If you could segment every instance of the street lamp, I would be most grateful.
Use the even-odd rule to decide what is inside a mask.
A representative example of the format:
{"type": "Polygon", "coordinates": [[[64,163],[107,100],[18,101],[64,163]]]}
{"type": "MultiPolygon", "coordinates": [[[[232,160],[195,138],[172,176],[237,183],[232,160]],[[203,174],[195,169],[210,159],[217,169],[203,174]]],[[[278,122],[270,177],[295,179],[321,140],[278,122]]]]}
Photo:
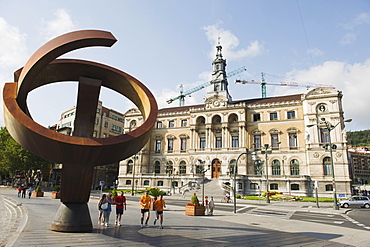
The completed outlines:
{"type": "Polygon", "coordinates": [[[234,202],[233,212],[236,213],[236,178],[237,170],[238,162],[241,156],[247,154],[246,152],[242,153],[238,156],[238,157],[235,164],[233,169],[234,177],[233,186],[234,202]]]}
{"type": "MultiPolygon", "coordinates": [[[[272,150],[268,150],[268,149],[273,147],[268,144],[265,144],[264,146],[264,150],[261,150],[261,154],[265,154],[265,161],[266,177],[266,203],[270,203],[269,192],[269,188],[268,171],[268,154],[271,154],[272,152],[272,150]]],[[[276,144],[280,144],[280,142],[279,142],[276,144]]]]}
{"type": "MultiPolygon", "coordinates": [[[[321,120],[319,124],[313,124],[307,125],[308,128],[312,127],[316,125],[317,126],[321,129],[324,129],[328,131],[328,143],[323,146],[326,150],[329,148],[331,164],[332,175],[333,193],[333,197],[334,201],[333,208],[335,210],[339,210],[339,208],[337,200],[336,192],[335,175],[334,170],[333,153],[333,149],[336,149],[336,145],[332,144],[331,137],[331,131],[337,127],[341,122],[339,122],[335,125],[332,125],[328,120],[327,122],[325,118],[321,118],[321,120]]],[[[353,119],[348,119],[343,121],[344,122],[351,122],[352,120],[353,119]]]]}
{"type": "Polygon", "coordinates": [[[137,158],[138,160],[138,156],[136,155],[135,155],[131,158],[134,160],[133,165],[133,171],[132,186],[132,193],[131,193],[133,197],[135,195],[134,190],[135,190],[134,185],[135,187],[135,162],[137,158]]]}
{"type": "Polygon", "coordinates": [[[205,201],[204,196],[204,187],[205,173],[210,169],[211,165],[210,166],[210,161],[206,162],[208,163],[208,165],[206,169],[205,166],[206,161],[202,162],[201,160],[197,160],[196,162],[196,166],[198,167],[200,168],[198,168],[202,175],[202,200],[203,206],[205,201]]]}

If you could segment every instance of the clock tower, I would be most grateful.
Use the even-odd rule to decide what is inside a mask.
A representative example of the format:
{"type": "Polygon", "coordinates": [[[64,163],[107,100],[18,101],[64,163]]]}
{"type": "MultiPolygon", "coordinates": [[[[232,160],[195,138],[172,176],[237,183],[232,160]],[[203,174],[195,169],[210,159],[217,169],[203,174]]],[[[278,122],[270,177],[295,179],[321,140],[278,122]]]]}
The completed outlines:
{"type": "Polygon", "coordinates": [[[228,91],[228,83],[226,73],[226,59],[223,58],[222,53],[222,47],[219,43],[216,47],[217,49],[216,57],[212,63],[213,67],[212,77],[211,84],[211,91],[207,92],[207,98],[209,98],[213,96],[222,96],[227,99],[228,103],[232,103],[232,99],[231,96],[228,91]]]}

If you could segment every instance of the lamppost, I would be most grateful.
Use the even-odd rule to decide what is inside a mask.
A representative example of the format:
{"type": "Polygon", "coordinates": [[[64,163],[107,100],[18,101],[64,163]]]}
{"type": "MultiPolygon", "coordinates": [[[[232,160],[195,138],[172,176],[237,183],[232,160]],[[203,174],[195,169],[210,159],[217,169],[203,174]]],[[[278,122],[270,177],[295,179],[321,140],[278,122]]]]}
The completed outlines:
{"type": "Polygon", "coordinates": [[[196,163],[196,167],[198,167],[199,171],[200,173],[201,171],[202,177],[202,200],[203,206],[205,201],[204,198],[204,187],[205,173],[210,169],[211,165],[210,166],[210,161],[208,161],[208,165],[206,169],[205,166],[206,161],[202,162],[201,160],[197,160],[196,163]]]}
{"type": "Polygon", "coordinates": [[[132,193],[131,193],[133,197],[135,194],[135,186],[134,188],[135,184],[135,162],[137,158],[138,160],[138,156],[136,155],[135,155],[131,158],[134,160],[133,165],[133,171],[132,186],[132,193]]]}
{"type": "MultiPolygon", "coordinates": [[[[328,131],[328,143],[323,145],[323,146],[327,151],[329,148],[330,156],[330,161],[332,173],[333,194],[334,203],[333,206],[334,211],[335,210],[339,210],[339,206],[338,204],[336,192],[335,175],[334,169],[333,154],[333,149],[335,149],[338,147],[334,144],[332,144],[331,137],[331,131],[335,129],[341,122],[340,121],[335,125],[333,125],[328,121],[324,118],[320,118],[320,123],[307,125],[309,128],[314,126],[318,126],[318,128],[323,129],[328,131]]],[[[348,119],[343,121],[344,122],[351,122],[352,120],[353,119],[348,119]]]]}
{"type": "Polygon", "coordinates": [[[233,171],[234,175],[233,188],[234,199],[233,212],[236,213],[236,177],[238,164],[239,160],[242,155],[246,155],[248,153],[244,152],[240,154],[237,159],[232,171],[233,171]]]}
{"type": "Polygon", "coordinates": [[[261,154],[265,154],[265,163],[266,175],[265,173],[266,179],[266,203],[270,203],[269,192],[269,188],[268,171],[268,154],[271,154],[272,152],[272,150],[267,150],[272,147],[268,145],[270,144],[265,144],[264,146],[264,150],[261,150],[261,154]]]}

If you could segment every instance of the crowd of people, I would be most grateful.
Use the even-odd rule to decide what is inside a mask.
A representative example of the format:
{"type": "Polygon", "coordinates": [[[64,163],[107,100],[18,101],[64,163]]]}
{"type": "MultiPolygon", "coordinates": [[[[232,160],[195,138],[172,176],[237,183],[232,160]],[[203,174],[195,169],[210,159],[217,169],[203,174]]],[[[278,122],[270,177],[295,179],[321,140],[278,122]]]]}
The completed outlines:
{"type": "MultiPolygon", "coordinates": [[[[122,190],[118,196],[112,197],[111,193],[107,194],[103,194],[101,199],[99,200],[98,205],[99,214],[97,223],[107,227],[109,223],[109,220],[112,209],[112,205],[116,205],[116,210],[115,225],[120,226],[123,213],[126,209],[126,198],[122,190]]],[[[158,199],[155,197],[153,201],[149,195],[149,191],[145,191],[145,195],[141,196],[139,201],[141,208],[141,227],[149,227],[148,223],[150,218],[150,211],[151,209],[156,212],[156,216],[154,220],[154,226],[159,220],[159,228],[163,230],[163,212],[166,207],[165,202],[161,194],[158,199]]]]}
{"type": "Polygon", "coordinates": [[[32,195],[33,189],[32,187],[28,187],[28,188],[23,184],[21,185],[17,188],[18,195],[19,199],[21,196],[21,198],[25,198],[28,191],[28,198],[30,199],[32,195]]]}

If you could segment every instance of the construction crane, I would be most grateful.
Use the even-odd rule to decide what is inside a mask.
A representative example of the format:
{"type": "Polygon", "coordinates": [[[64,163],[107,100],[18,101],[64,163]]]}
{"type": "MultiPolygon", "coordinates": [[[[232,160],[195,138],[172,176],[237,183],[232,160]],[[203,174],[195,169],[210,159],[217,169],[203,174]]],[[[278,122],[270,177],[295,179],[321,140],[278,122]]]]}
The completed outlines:
{"type": "MultiPolygon", "coordinates": [[[[210,86],[213,80],[211,80],[191,89],[184,92],[183,91],[183,86],[181,83],[180,88],[180,95],[177,96],[166,101],[169,104],[173,102],[174,101],[179,99],[179,104],[180,106],[184,106],[185,104],[185,97],[206,87],[210,86]]],[[[227,72],[226,78],[228,78],[234,76],[243,72],[247,70],[246,69],[244,65],[243,67],[241,67],[228,73],[227,72]]]]}
{"type": "Polygon", "coordinates": [[[266,85],[286,86],[297,87],[306,87],[307,89],[312,88],[324,87],[329,88],[335,89],[335,87],[331,85],[317,84],[306,83],[304,84],[293,82],[266,82],[264,77],[265,73],[262,72],[261,75],[261,82],[257,82],[253,80],[249,81],[244,80],[240,80],[236,79],[235,82],[236,83],[249,84],[261,84],[262,98],[266,98],[266,85]]]}

